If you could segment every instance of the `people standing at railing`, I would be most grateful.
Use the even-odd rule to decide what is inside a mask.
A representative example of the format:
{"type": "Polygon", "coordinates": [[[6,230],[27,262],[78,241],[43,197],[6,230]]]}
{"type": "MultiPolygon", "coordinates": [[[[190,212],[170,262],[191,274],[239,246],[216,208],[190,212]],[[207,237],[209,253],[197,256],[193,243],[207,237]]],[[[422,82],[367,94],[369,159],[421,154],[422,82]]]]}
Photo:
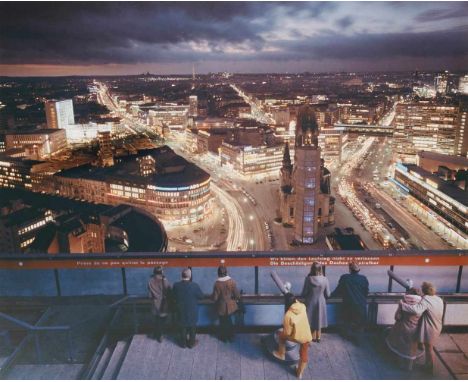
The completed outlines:
{"type": "Polygon", "coordinates": [[[340,309],[342,325],[342,334],[346,337],[351,339],[358,340],[364,329],[367,319],[367,298],[369,290],[369,284],[368,279],[364,276],[359,274],[360,268],[358,264],[354,262],[349,262],[349,274],[342,275],[339,280],[338,285],[331,295],[333,297],[341,297],[343,302],[340,309]]]}
{"type": "Polygon", "coordinates": [[[148,295],[151,300],[151,311],[154,318],[154,328],[153,337],[157,339],[158,343],[162,341],[163,328],[169,312],[170,297],[171,291],[171,285],[164,275],[163,267],[159,266],[154,268],[153,274],[148,283],[148,295]]]}
{"type": "Polygon", "coordinates": [[[401,304],[402,311],[415,314],[421,315],[418,332],[418,341],[424,345],[425,357],[425,369],[432,375],[434,371],[434,361],[435,357],[433,348],[434,344],[440,335],[442,328],[442,323],[444,307],[444,304],[442,299],[436,295],[436,288],[431,282],[423,282],[421,287],[423,295],[423,297],[419,303],[415,304],[410,304],[403,302],[401,304]]]}
{"type": "Polygon", "coordinates": [[[180,343],[183,348],[187,347],[192,348],[195,346],[196,338],[196,327],[198,320],[198,300],[202,299],[204,296],[198,284],[192,281],[192,274],[191,269],[187,268],[182,271],[182,280],[174,284],[173,288],[173,292],[175,300],[180,339],[180,343]]]}
{"type": "Polygon", "coordinates": [[[218,269],[218,278],[215,283],[213,288],[213,292],[211,297],[214,302],[216,311],[219,317],[219,338],[224,342],[232,342],[234,339],[234,328],[232,319],[234,314],[238,309],[238,302],[241,296],[237,288],[236,282],[228,275],[226,267],[220,266],[218,269]]]}
{"type": "Polygon", "coordinates": [[[406,367],[410,370],[412,369],[413,361],[414,360],[422,355],[422,351],[418,350],[418,333],[419,321],[421,316],[420,314],[403,311],[402,306],[403,302],[413,306],[419,303],[422,299],[420,290],[416,288],[411,288],[406,291],[406,294],[400,302],[397,310],[395,314],[395,323],[386,337],[386,343],[390,350],[403,359],[407,361],[406,367]]]}
{"type": "Polygon", "coordinates": [[[293,297],[292,295],[288,294],[293,302],[289,307],[283,319],[283,327],[278,336],[278,349],[272,353],[273,355],[284,362],[286,355],[286,341],[292,341],[300,344],[300,358],[299,363],[296,369],[296,377],[301,378],[308,362],[308,351],[312,336],[309,323],[307,316],[306,306],[293,297]]]}
{"type": "Polygon", "coordinates": [[[305,279],[303,289],[301,295],[305,300],[305,304],[307,308],[307,314],[312,333],[312,341],[315,342],[320,343],[321,339],[321,329],[328,327],[326,298],[330,297],[330,289],[328,279],[323,274],[323,268],[319,263],[314,262],[311,267],[309,274],[305,279]]]}

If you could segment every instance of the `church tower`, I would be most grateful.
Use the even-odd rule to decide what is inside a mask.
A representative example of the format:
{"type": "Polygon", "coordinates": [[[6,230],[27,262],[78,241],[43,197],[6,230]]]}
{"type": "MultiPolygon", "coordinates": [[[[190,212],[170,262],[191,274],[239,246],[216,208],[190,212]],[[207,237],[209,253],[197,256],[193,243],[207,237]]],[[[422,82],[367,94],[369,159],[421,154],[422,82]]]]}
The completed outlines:
{"type": "Polygon", "coordinates": [[[296,128],[295,153],[295,158],[293,174],[293,187],[295,195],[294,216],[294,236],[295,240],[301,243],[308,244],[314,243],[317,239],[319,223],[319,197],[321,181],[321,162],[320,149],[318,145],[318,137],[319,131],[314,112],[310,107],[306,106],[301,108],[298,112],[296,128]]]}

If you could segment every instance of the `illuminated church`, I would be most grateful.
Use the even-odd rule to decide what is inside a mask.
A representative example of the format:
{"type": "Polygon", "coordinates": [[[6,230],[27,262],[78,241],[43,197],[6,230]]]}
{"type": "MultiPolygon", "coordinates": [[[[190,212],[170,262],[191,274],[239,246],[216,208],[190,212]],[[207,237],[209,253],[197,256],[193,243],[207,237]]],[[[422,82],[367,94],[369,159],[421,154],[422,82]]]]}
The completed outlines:
{"type": "Polygon", "coordinates": [[[319,131],[315,115],[311,108],[306,106],[301,108],[298,113],[297,118],[295,141],[294,165],[292,165],[288,143],[286,142],[281,171],[280,206],[280,216],[283,223],[290,224],[294,226],[294,240],[300,243],[309,244],[317,241],[319,227],[334,224],[334,207],[335,199],[331,196],[330,181],[330,171],[325,167],[318,144],[318,137],[319,131]]]}

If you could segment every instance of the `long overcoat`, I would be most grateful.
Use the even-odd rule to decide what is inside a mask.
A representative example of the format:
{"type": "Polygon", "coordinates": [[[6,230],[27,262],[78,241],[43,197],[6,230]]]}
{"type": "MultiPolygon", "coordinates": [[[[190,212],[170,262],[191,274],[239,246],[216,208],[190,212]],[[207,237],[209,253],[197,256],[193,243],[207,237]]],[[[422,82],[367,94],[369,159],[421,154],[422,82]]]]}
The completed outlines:
{"type": "Polygon", "coordinates": [[[338,285],[332,294],[332,297],[342,297],[343,301],[343,304],[341,312],[344,319],[353,322],[362,324],[366,321],[367,313],[367,297],[369,290],[369,283],[366,277],[357,273],[352,273],[348,274],[345,274],[340,277],[338,285]]]}
{"type": "Polygon", "coordinates": [[[326,298],[330,297],[330,289],[328,279],[324,276],[307,276],[304,282],[303,290],[301,295],[304,298],[307,309],[307,314],[310,326],[311,326],[312,330],[319,330],[328,326],[326,298]]]}
{"type": "Polygon", "coordinates": [[[198,321],[198,300],[202,299],[204,296],[198,284],[190,281],[182,280],[182,281],[175,283],[173,287],[173,293],[176,305],[177,314],[179,325],[186,327],[195,327],[198,321]]]}
{"type": "Polygon", "coordinates": [[[161,275],[153,275],[150,279],[148,283],[148,296],[151,300],[151,311],[153,315],[158,316],[163,316],[167,315],[168,311],[169,302],[168,300],[171,286],[167,279],[161,275]]]}

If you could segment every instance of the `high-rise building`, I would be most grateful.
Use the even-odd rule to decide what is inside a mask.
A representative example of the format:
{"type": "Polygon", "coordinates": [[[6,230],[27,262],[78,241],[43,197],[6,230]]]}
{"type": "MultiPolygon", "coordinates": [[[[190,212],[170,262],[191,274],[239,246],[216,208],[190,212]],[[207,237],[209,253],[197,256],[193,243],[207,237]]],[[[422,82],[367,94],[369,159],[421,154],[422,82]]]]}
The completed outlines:
{"type": "Polygon", "coordinates": [[[196,95],[192,95],[190,96],[189,97],[189,117],[197,117],[198,115],[198,98],[196,95]]]}
{"type": "Polygon", "coordinates": [[[434,85],[435,89],[438,94],[444,95],[447,93],[448,89],[448,72],[446,71],[437,75],[434,80],[434,85]]]}
{"type": "Polygon", "coordinates": [[[102,131],[98,133],[99,147],[98,160],[99,158],[99,165],[102,167],[113,166],[114,164],[113,153],[112,149],[111,134],[109,131],[102,131]]]}
{"type": "Polygon", "coordinates": [[[75,124],[73,105],[73,101],[70,99],[61,101],[50,100],[45,102],[45,108],[47,124],[48,128],[53,129],[62,129],[66,128],[66,126],[75,124]]]}
{"type": "Polygon", "coordinates": [[[467,95],[468,93],[468,75],[465,75],[461,77],[460,76],[458,89],[459,93],[467,95]]]}
{"type": "Polygon", "coordinates": [[[464,106],[425,101],[420,102],[400,103],[397,105],[396,114],[394,121],[394,150],[397,160],[408,163],[415,163],[416,155],[419,151],[431,151],[443,154],[452,155],[459,155],[466,156],[467,152],[467,131],[466,124],[467,120],[464,106]]]}
{"type": "Polygon", "coordinates": [[[281,172],[281,185],[280,194],[281,216],[283,223],[294,225],[294,237],[297,242],[310,245],[318,240],[318,230],[320,226],[334,223],[334,199],[330,194],[330,173],[325,167],[320,155],[321,151],[318,145],[318,138],[319,130],[314,113],[310,107],[304,107],[299,110],[297,117],[294,162],[292,167],[288,144],[286,144],[281,172]]]}

